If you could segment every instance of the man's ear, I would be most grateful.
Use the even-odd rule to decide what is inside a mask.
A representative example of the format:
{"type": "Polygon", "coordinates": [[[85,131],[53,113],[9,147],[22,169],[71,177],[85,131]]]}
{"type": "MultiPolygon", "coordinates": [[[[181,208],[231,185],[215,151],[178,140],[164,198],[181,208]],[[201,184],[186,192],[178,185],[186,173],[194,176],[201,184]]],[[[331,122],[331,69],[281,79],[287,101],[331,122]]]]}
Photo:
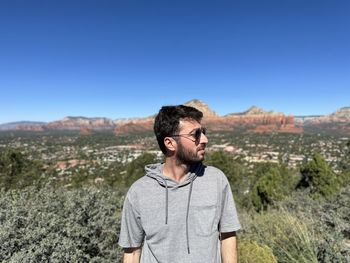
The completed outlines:
{"type": "Polygon", "coordinates": [[[176,140],[175,142],[174,138],[169,137],[165,137],[164,140],[164,144],[167,149],[172,152],[174,152],[176,149],[176,140]]]}

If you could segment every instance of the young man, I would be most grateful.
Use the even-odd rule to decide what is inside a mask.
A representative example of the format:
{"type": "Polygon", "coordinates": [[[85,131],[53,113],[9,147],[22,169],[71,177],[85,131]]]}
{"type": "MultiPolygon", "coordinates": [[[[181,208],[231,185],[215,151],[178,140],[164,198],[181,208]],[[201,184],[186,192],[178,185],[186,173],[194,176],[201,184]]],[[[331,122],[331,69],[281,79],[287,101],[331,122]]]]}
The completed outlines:
{"type": "Polygon", "coordinates": [[[205,129],[201,126],[202,112],[192,107],[181,105],[162,107],[155,119],[154,130],[159,146],[165,156],[165,163],[146,165],[146,175],[134,183],[130,188],[125,199],[123,210],[119,243],[124,249],[123,263],[135,262],[150,263],[156,262],[169,263],[214,263],[221,262],[226,263],[237,262],[236,235],[235,233],[240,227],[229,183],[226,177],[219,169],[202,164],[208,139],[205,134],[205,129]]]}

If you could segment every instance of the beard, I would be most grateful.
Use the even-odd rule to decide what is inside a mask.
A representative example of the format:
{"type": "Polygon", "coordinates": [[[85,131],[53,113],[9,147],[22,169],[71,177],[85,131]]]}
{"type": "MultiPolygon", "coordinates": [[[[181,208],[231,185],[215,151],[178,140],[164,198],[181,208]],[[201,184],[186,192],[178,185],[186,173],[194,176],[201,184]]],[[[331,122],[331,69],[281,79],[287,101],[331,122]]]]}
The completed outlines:
{"type": "MultiPolygon", "coordinates": [[[[198,154],[198,149],[192,151],[184,148],[181,143],[179,143],[178,148],[178,150],[176,154],[177,163],[179,164],[183,164],[190,165],[196,164],[203,161],[204,159],[204,155],[198,155],[198,154]]],[[[199,149],[200,150],[204,149],[203,147],[199,149]]]]}

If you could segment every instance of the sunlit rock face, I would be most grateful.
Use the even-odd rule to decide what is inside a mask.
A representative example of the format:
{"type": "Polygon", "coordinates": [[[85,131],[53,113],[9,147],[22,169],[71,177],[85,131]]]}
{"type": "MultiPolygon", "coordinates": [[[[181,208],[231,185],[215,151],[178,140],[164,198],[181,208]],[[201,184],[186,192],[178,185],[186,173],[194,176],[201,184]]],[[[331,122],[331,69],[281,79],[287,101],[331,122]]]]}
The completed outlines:
{"type": "Polygon", "coordinates": [[[105,118],[96,118],[76,117],[65,117],[64,119],[48,123],[46,126],[47,129],[68,130],[79,130],[83,128],[85,128],[95,130],[101,130],[112,129],[116,126],[115,125],[112,120],[105,118]]]}
{"type": "MultiPolygon", "coordinates": [[[[195,99],[185,103],[184,105],[191,106],[203,112],[203,117],[202,124],[212,131],[225,131],[229,132],[236,131],[255,133],[286,132],[287,133],[302,133],[306,129],[318,132],[330,131],[345,134],[350,134],[350,107],[344,107],[329,115],[301,116],[286,115],[283,113],[271,111],[266,111],[258,107],[254,106],[245,111],[236,113],[231,113],[221,116],[214,111],[205,103],[197,99],[195,99]]],[[[57,130],[76,130],[81,132],[81,134],[87,134],[94,130],[109,130],[114,131],[116,135],[149,132],[153,131],[154,115],[143,118],[125,119],[119,119],[113,120],[105,118],[69,117],[59,120],[47,123],[22,122],[5,124],[0,125],[0,130],[15,130],[34,131],[57,130]]]]}
{"type": "MultiPolygon", "coordinates": [[[[304,130],[300,127],[295,127],[294,122],[294,116],[286,116],[282,113],[278,113],[271,111],[265,111],[255,106],[251,107],[247,111],[240,113],[232,113],[224,116],[220,116],[209,107],[208,105],[201,101],[196,99],[183,104],[185,105],[193,107],[203,112],[203,117],[202,124],[212,131],[234,131],[238,128],[240,129],[244,128],[248,132],[264,133],[267,132],[279,132],[300,133],[304,130]]],[[[115,134],[122,134],[146,131],[153,131],[154,116],[142,119],[134,120],[128,122],[120,123],[115,130],[115,134]]]]}

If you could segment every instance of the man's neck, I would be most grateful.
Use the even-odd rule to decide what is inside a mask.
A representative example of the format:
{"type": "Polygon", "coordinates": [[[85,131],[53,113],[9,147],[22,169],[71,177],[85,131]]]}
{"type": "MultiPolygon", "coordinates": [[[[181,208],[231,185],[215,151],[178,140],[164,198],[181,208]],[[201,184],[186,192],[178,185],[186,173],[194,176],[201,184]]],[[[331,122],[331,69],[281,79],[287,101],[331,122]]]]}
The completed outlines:
{"type": "Polygon", "coordinates": [[[178,164],[177,161],[172,158],[166,158],[165,161],[163,169],[163,175],[179,183],[183,182],[186,178],[187,177],[185,177],[188,172],[190,168],[190,165],[182,164],[178,164]]]}

